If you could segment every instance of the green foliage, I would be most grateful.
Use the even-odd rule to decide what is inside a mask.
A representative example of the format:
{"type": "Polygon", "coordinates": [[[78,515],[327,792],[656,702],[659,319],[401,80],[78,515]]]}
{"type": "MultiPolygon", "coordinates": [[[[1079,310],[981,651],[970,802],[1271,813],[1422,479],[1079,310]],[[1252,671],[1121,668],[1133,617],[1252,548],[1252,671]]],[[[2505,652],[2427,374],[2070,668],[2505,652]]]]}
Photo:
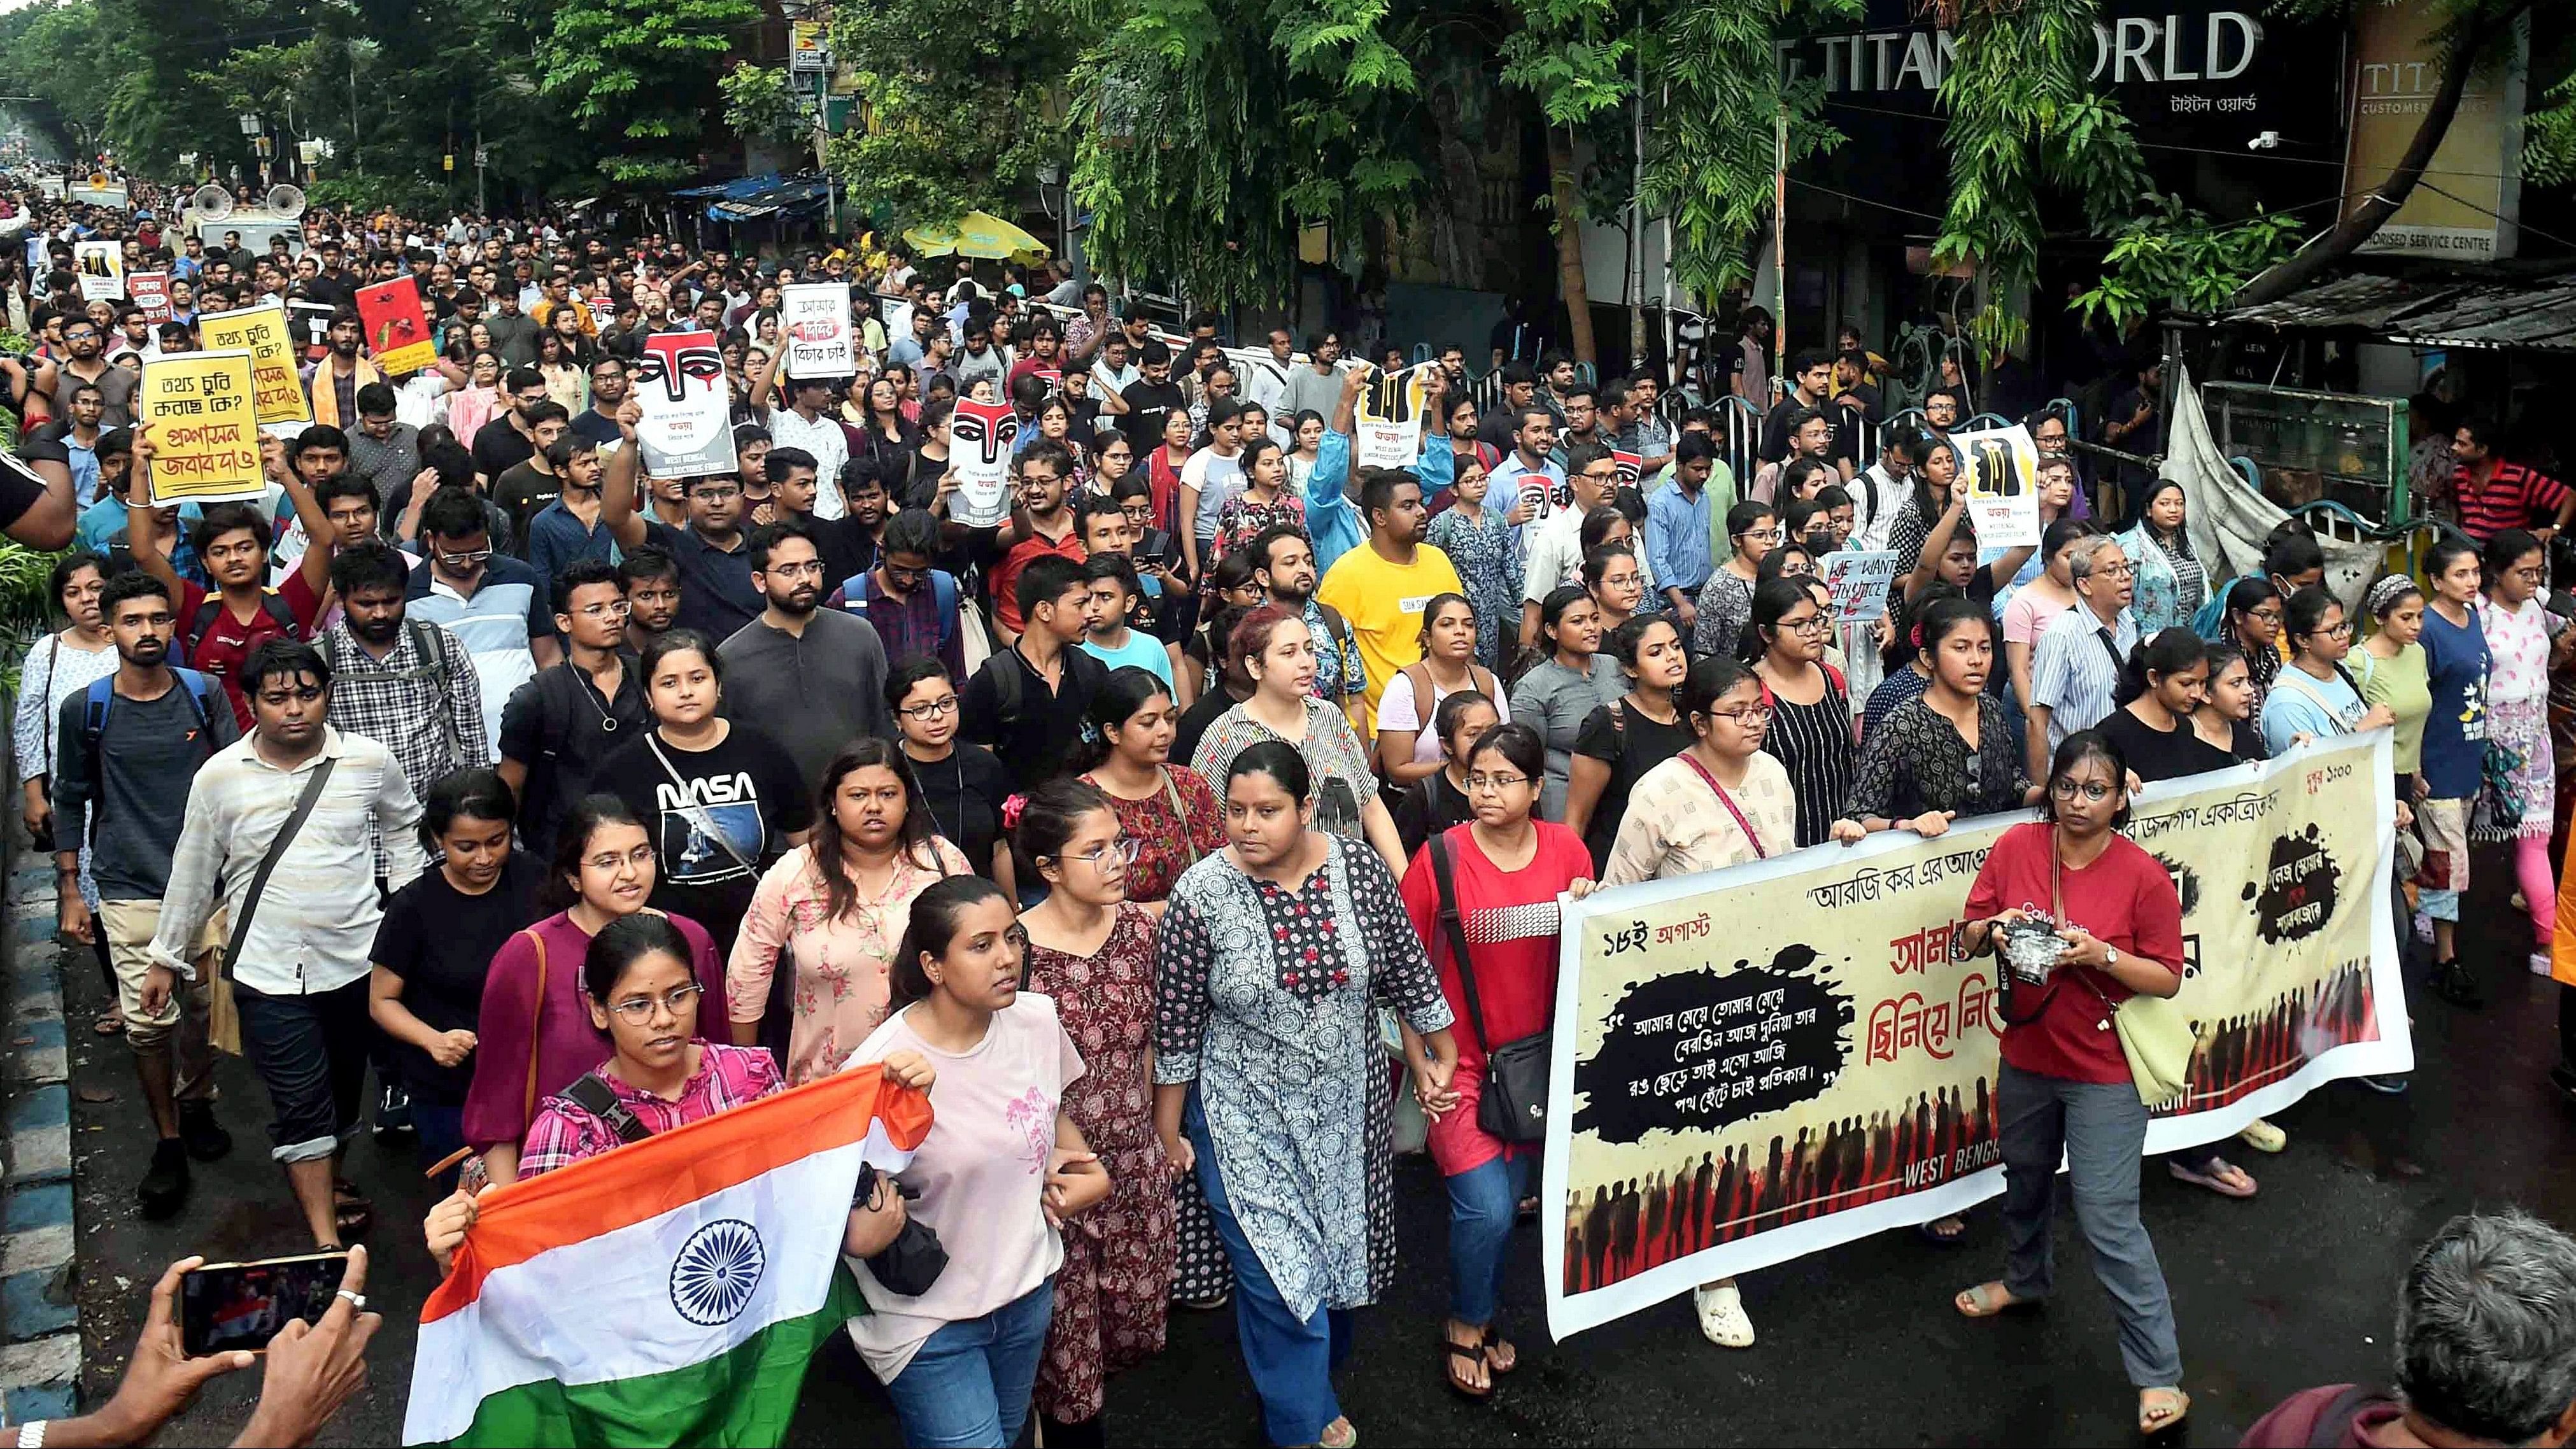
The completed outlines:
{"type": "Polygon", "coordinates": [[[832,45],[856,75],[860,122],[828,147],[829,167],[843,182],[853,210],[904,225],[952,220],[972,209],[1008,210],[1007,201],[1044,161],[1062,164],[1061,97],[1084,28],[1059,0],[963,7],[934,0],[878,0],[838,7],[832,24],[832,45]]]}
{"type": "Polygon", "coordinates": [[[2075,298],[2074,304],[2084,316],[2105,315],[2120,329],[2164,306],[2209,313],[2223,307],[2248,280],[2291,254],[2303,225],[2289,214],[2262,212],[2240,223],[2220,223],[2172,196],[2152,197],[2145,211],[2117,228],[2099,284],[2075,298]]]}
{"type": "Polygon", "coordinates": [[[2544,105],[2530,112],[2525,119],[2523,170],[2525,179],[2537,185],[2565,185],[2576,181],[2576,75],[2569,76],[2547,92],[2544,105]]]}
{"type": "Polygon", "coordinates": [[[600,151],[599,170],[615,181],[638,185],[677,181],[701,168],[699,145],[709,116],[719,110],[715,65],[736,42],[737,32],[760,21],[763,12],[753,0],[564,0],[538,50],[544,94],[569,104],[571,113],[600,151]]]}
{"type": "Polygon", "coordinates": [[[725,100],[725,123],[739,135],[783,144],[800,139],[807,132],[807,124],[800,114],[784,68],[737,62],[717,82],[725,100]]]}

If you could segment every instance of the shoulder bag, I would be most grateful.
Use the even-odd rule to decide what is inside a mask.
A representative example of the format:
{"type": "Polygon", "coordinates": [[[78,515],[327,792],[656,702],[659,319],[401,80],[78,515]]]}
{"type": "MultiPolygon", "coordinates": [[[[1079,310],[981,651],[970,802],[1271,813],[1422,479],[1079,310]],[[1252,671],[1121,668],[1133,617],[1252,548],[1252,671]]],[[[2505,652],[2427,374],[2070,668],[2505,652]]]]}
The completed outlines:
{"type": "Polygon", "coordinates": [[[258,865],[245,892],[238,917],[233,921],[217,977],[210,985],[209,1037],[213,1044],[237,1056],[241,1051],[238,1016],[231,993],[231,979],[257,908],[270,877],[313,810],[338,761],[326,754],[314,765],[293,806],[258,865]]]}
{"type": "Polygon", "coordinates": [[[1494,1043],[1486,1030],[1469,945],[1458,906],[1446,831],[1432,835],[1427,848],[1433,869],[1439,918],[1455,958],[1470,1022],[1486,1053],[1485,1075],[1478,1106],[1477,1127],[1509,1144],[1543,1143],[1547,1129],[1547,1107],[1553,1031],[1544,1030],[1504,1043],[1494,1043]]]}
{"type": "Polygon", "coordinates": [[[674,787],[681,802],[681,813],[697,830],[705,834],[739,866],[756,877],[760,874],[758,863],[746,855],[716,823],[704,806],[695,800],[688,786],[664,753],[654,731],[648,729],[644,735],[644,741],[674,787]]]}
{"type": "Polygon", "coordinates": [[[535,952],[537,973],[533,1007],[531,1015],[529,1051],[523,1088],[522,1138],[528,1125],[533,1122],[538,1097],[537,1078],[541,1039],[540,1035],[545,1007],[548,970],[547,948],[542,934],[533,926],[518,933],[530,941],[535,952]]]}
{"type": "Polygon", "coordinates": [[[1165,797],[1172,810],[1176,829],[1181,843],[1187,852],[1190,866],[1196,866],[1203,854],[1195,844],[1184,805],[1168,767],[1157,766],[1157,772],[1165,797]]]}
{"type": "MultiPolygon", "coordinates": [[[[2115,1029],[2141,1101],[2151,1107],[2172,1101],[2183,1094],[2197,1046],[2196,1030],[2171,999],[2136,993],[2116,1006],[2090,978],[2089,968],[2084,968],[2086,988],[2097,996],[2115,1029]]],[[[2054,830],[2050,839],[2052,911],[2062,925],[2066,920],[2062,891],[2062,862],[2054,830]]]]}

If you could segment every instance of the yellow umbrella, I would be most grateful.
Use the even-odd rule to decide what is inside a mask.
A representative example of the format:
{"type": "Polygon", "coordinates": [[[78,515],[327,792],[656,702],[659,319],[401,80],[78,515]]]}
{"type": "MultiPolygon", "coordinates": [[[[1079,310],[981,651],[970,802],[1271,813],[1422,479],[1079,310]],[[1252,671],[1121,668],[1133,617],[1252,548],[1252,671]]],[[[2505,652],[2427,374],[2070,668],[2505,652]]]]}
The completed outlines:
{"type": "Polygon", "coordinates": [[[1051,255],[1050,248],[1023,229],[983,211],[973,211],[952,223],[927,224],[907,229],[902,235],[919,256],[958,255],[987,259],[1042,258],[1051,255]]]}

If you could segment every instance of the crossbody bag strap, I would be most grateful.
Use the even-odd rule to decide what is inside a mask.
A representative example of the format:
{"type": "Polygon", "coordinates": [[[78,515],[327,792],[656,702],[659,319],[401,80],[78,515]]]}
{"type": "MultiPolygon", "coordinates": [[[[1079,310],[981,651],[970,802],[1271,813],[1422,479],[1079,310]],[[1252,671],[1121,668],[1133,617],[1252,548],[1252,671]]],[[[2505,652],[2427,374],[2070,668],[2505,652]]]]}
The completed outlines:
{"type": "Polygon", "coordinates": [[[745,870],[757,873],[757,867],[715,822],[704,806],[693,798],[688,786],[664,753],[654,732],[648,729],[643,739],[679,795],[681,813],[698,829],[710,836],[729,857],[745,870]]]}
{"type": "Polygon", "coordinates": [[[1157,765],[1157,772],[1166,798],[1172,809],[1175,827],[1188,854],[1191,866],[1195,866],[1202,857],[1191,832],[1184,807],[1172,775],[1167,767],[1157,765]]]}
{"type": "Polygon", "coordinates": [[[632,1144],[650,1136],[651,1132],[596,1071],[582,1075],[559,1095],[605,1122],[624,1144],[632,1144]]]}
{"type": "MultiPolygon", "coordinates": [[[[44,685],[35,697],[47,701],[47,707],[43,711],[44,769],[49,781],[57,769],[54,750],[55,714],[50,694],[50,688],[59,667],[60,635],[48,636],[52,646],[44,685]]],[[[50,787],[47,792],[49,799],[51,794],[50,787]]]]}
{"type": "Polygon", "coordinates": [[[1467,1007],[1467,1013],[1480,1046],[1490,1052],[1491,1043],[1483,1020],[1468,941],[1457,905],[1451,857],[1446,830],[1434,833],[1427,844],[1433,870],[1438,914],[1455,959],[1467,1007]]]}
{"type": "Polygon", "coordinates": [[[534,1119],[537,1097],[537,1079],[540,1036],[547,989],[548,953],[544,936],[531,926],[518,933],[531,941],[536,958],[537,974],[529,1037],[529,1055],[524,1081],[522,1129],[534,1119]]]}
{"type": "Polygon", "coordinates": [[[1702,779],[1733,818],[1755,851],[1758,858],[1767,859],[1768,853],[1756,831],[1730,794],[1698,760],[1686,751],[1677,756],[1702,779]]]}
{"type": "Polygon", "coordinates": [[[325,756],[313,767],[290,812],[255,871],[246,892],[238,918],[234,921],[223,959],[223,969],[229,977],[243,949],[254,914],[273,871],[311,813],[337,762],[335,757],[325,756]]]}

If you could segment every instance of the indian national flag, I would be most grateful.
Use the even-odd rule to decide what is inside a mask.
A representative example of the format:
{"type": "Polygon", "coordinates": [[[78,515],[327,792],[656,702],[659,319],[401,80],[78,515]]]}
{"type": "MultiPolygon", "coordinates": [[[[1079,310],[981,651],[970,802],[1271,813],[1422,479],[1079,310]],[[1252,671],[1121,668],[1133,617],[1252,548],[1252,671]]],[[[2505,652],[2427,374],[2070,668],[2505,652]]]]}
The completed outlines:
{"type": "Polygon", "coordinates": [[[811,1352],[861,1306],[838,1252],[862,1164],[899,1170],[930,1128],[927,1095],[886,1084],[874,1069],[846,1071],[489,1194],[446,1280],[425,1305],[403,1442],[530,1446],[606,1444],[777,1445],[791,1419],[811,1352]]]}

